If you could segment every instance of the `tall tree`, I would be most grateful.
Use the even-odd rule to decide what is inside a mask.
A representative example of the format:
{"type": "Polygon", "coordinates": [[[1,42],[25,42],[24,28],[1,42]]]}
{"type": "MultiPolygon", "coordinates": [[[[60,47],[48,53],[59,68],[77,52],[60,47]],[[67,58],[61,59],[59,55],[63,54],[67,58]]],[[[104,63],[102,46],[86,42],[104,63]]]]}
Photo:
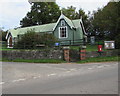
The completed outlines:
{"type": "Polygon", "coordinates": [[[89,18],[87,14],[85,14],[85,11],[81,8],[80,8],[77,14],[77,17],[80,18],[82,17],[83,22],[86,32],[90,31],[88,30],[90,22],[89,23],[89,18]]]}
{"type": "Polygon", "coordinates": [[[21,27],[33,26],[34,25],[39,25],[43,24],[56,22],[59,17],[60,13],[60,10],[58,5],[54,2],[35,2],[31,7],[31,11],[27,13],[27,14],[20,22],[21,27]]]}
{"type": "Polygon", "coordinates": [[[92,20],[92,22],[94,31],[98,34],[100,38],[103,37],[101,38],[106,38],[106,37],[110,39],[113,39],[113,41],[118,34],[120,29],[119,27],[120,25],[120,11],[119,13],[120,7],[120,1],[118,2],[109,2],[106,6],[101,9],[97,9],[99,10],[96,12],[94,12],[93,22],[92,20]]]}
{"type": "Polygon", "coordinates": [[[76,19],[80,19],[82,17],[83,22],[86,30],[87,31],[89,23],[88,17],[85,13],[83,9],[81,8],[77,11],[76,12],[76,7],[70,6],[71,7],[63,8],[62,7],[63,14],[68,17],[68,18],[72,20],[76,19]]]}
{"type": "Polygon", "coordinates": [[[76,11],[76,7],[70,6],[71,7],[63,8],[62,7],[63,14],[67,17],[72,20],[74,19],[78,19],[80,17],[76,16],[78,15],[76,11]]]}
{"type": "Polygon", "coordinates": [[[7,32],[2,29],[4,28],[0,28],[0,41],[6,41],[6,37],[5,39],[7,32]]]}

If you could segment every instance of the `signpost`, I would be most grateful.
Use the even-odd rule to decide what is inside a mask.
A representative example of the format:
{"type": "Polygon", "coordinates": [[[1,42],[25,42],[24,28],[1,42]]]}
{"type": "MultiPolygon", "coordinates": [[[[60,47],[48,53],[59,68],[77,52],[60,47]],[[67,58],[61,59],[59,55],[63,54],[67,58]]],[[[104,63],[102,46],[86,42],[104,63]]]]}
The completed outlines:
{"type": "Polygon", "coordinates": [[[104,48],[107,49],[115,49],[115,41],[104,41],[104,48]]]}
{"type": "Polygon", "coordinates": [[[95,36],[91,36],[90,39],[91,44],[95,44],[95,36]]]}

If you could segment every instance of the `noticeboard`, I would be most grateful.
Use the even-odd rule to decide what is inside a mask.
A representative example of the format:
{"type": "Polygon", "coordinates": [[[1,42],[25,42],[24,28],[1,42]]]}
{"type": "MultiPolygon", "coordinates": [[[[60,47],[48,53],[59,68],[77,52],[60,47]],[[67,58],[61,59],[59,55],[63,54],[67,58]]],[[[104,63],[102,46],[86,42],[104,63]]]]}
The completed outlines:
{"type": "Polygon", "coordinates": [[[91,44],[95,44],[95,36],[91,36],[90,38],[91,44]]]}
{"type": "Polygon", "coordinates": [[[107,49],[115,49],[115,41],[104,41],[104,48],[107,49]]]}

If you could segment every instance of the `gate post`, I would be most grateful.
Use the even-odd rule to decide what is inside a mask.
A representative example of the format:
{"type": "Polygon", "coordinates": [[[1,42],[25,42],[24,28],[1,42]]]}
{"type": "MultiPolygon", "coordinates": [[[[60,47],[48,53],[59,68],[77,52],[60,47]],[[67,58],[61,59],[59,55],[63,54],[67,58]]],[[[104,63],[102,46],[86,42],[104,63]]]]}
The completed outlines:
{"type": "Polygon", "coordinates": [[[80,60],[85,60],[86,58],[86,49],[82,47],[82,48],[79,49],[80,55],[80,60]]]}
{"type": "Polygon", "coordinates": [[[69,47],[63,47],[64,60],[68,62],[70,61],[70,55],[69,57],[70,49],[69,47]]]}

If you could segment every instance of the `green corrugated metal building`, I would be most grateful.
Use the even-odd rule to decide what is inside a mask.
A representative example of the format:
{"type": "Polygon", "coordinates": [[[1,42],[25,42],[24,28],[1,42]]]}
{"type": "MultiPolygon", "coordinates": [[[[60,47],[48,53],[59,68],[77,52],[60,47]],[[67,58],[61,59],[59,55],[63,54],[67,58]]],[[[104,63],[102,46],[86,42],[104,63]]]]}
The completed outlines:
{"type": "Polygon", "coordinates": [[[71,45],[69,44],[74,45],[79,43],[76,42],[81,42],[84,38],[86,36],[86,32],[85,32],[83,24],[81,19],[73,20],[71,20],[62,14],[61,15],[56,23],[52,23],[48,24],[40,25],[27,27],[14,29],[9,30],[6,36],[7,41],[8,45],[8,48],[13,48],[15,41],[16,43],[19,36],[24,34],[29,30],[33,30],[38,33],[47,33],[45,32],[49,33],[54,34],[55,37],[58,38],[58,39],[61,43],[61,45],[71,45]]]}

